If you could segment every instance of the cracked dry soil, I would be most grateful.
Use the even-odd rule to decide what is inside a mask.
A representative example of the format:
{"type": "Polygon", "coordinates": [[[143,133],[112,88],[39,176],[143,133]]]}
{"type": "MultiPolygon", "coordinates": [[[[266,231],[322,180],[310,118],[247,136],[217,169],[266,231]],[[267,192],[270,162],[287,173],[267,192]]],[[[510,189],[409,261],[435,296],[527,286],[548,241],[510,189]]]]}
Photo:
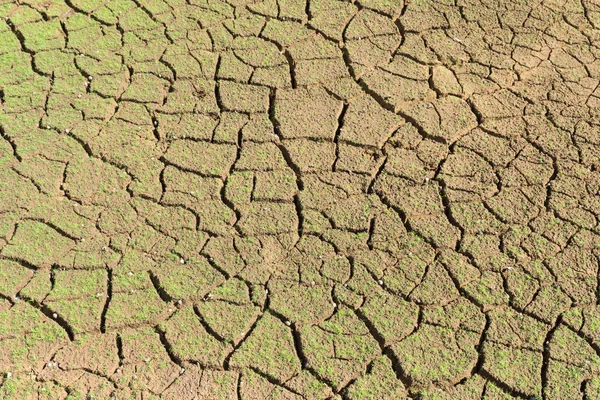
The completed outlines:
{"type": "Polygon", "coordinates": [[[0,393],[1,399],[465,399],[600,399],[600,3],[596,0],[47,0],[3,1],[0,5],[0,393]]]}

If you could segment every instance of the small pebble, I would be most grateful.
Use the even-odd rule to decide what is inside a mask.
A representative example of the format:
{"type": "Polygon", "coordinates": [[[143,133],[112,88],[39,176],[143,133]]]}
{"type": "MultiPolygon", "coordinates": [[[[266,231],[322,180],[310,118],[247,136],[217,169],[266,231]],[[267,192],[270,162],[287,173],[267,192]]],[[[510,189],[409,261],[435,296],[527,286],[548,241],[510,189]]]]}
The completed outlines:
{"type": "Polygon", "coordinates": [[[315,281],[311,281],[311,285],[314,286],[315,285],[315,281]]]}
{"type": "Polygon", "coordinates": [[[285,321],[285,324],[288,326],[292,325],[291,324],[291,322],[289,321],[285,321]]]}
{"type": "Polygon", "coordinates": [[[128,275],[131,276],[133,275],[133,272],[130,271],[129,273],[128,271],[128,275]]]}
{"type": "Polygon", "coordinates": [[[12,378],[12,373],[11,372],[7,372],[6,375],[6,377],[10,378],[11,376],[12,378]]]}
{"type": "Polygon", "coordinates": [[[90,81],[94,78],[91,76],[92,75],[88,76],[88,80],[90,81]]]}
{"type": "Polygon", "coordinates": [[[177,302],[178,305],[182,305],[182,303],[183,303],[181,299],[180,298],[177,302]]]}
{"type": "Polygon", "coordinates": [[[57,313],[53,313],[52,316],[55,320],[58,316],[57,313]]]}
{"type": "Polygon", "coordinates": [[[183,374],[185,372],[185,368],[181,368],[180,373],[181,374],[183,374]]]}
{"type": "Polygon", "coordinates": [[[180,264],[185,264],[185,261],[182,257],[180,260],[180,264]]]}
{"type": "Polygon", "coordinates": [[[337,303],[333,303],[333,307],[336,308],[337,307],[337,303]]]}
{"type": "Polygon", "coordinates": [[[382,280],[378,280],[378,284],[381,285],[383,285],[383,281],[382,280]]]}

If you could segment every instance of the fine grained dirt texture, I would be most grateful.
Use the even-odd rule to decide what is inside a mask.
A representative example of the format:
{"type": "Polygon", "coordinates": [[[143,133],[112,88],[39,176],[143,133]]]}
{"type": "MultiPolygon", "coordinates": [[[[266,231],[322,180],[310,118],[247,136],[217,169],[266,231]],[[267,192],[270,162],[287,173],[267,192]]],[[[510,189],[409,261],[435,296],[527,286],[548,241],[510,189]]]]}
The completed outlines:
{"type": "Polygon", "coordinates": [[[590,400],[600,398],[600,6],[599,0],[22,0],[0,1],[0,399],[305,399],[309,400],[484,399],[590,400]]]}

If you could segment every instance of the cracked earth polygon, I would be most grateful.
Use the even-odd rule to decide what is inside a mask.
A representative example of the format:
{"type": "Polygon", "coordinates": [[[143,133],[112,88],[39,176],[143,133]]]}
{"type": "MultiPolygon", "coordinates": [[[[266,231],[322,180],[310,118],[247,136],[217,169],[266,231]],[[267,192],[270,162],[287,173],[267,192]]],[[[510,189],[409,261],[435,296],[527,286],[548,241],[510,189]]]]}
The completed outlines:
{"type": "Polygon", "coordinates": [[[600,2],[594,0],[55,0],[0,1],[0,399],[39,399],[420,400],[483,399],[600,400],[600,2]]]}

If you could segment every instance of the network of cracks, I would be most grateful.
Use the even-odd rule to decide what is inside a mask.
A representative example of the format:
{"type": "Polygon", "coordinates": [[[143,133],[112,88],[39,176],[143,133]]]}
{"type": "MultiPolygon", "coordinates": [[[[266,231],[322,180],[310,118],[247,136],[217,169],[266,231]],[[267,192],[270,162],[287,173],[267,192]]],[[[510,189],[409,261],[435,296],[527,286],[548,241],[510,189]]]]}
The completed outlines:
{"type": "Polygon", "coordinates": [[[0,1],[0,392],[2,399],[430,399],[600,399],[600,4],[597,0],[104,0],[0,1]]]}

